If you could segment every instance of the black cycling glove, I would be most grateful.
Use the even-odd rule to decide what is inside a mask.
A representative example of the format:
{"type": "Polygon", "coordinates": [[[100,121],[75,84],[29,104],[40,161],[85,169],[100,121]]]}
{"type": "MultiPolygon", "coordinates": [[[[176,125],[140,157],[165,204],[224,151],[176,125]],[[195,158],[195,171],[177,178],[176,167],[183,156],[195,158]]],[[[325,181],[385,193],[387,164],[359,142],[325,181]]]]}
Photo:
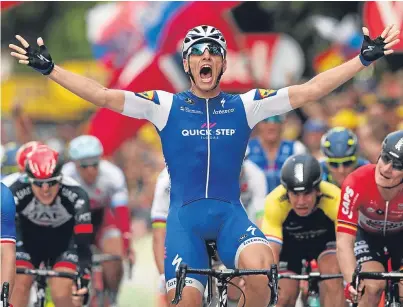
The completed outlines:
{"type": "Polygon", "coordinates": [[[27,52],[26,56],[28,56],[29,66],[33,67],[35,70],[43,74],[44,75],[49,75],[52,71],[54,68],[54,63],[45,45],[41,45],[38,49],[32,48],[34,47],[29,46],[25,49],[27,52]]]}
{"type": "Polygon", "coordinates": [[[384,56],[384,50],[385,52],[384,46],[387,44],[383,41],[385,40],[380,36],[373,40],[367,35],[364,35],[364,38],[362,46],[359,57],[363,65],[367,66],[369,65],[374,61],[384,56]]]}

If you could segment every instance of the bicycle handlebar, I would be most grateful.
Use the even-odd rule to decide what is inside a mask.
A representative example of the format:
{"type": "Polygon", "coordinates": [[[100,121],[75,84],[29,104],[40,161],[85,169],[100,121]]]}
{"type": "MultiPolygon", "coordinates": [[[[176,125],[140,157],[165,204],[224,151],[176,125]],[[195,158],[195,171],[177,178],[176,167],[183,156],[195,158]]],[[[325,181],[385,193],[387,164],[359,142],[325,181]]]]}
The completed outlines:
{"type": "Polygon", "coordinates": [[[343,274],[322,274],[319,272],[312,272],[308,274],[279,274],[278,278],[280,279],[284,279],[303,280],[307,280],[311,279],[320,280],[326,280],[330,279],[343,278],[343,274]]]}
{"type": "Polygon", "coordinates": [[[79,277],[79,273],[75,272],[76,273],[63,272],[51,270],[38,269],[18,268],[17,267],[16,272],[17,274],[21,274],[37,276],[48,277],[57,277],[66,278],[70,279],[75,280],[79,277]]]}
{"type": "Polygon", "coordinates": [[[239,269],[226,269],[222,270],[208,269],[197,269],[189,268],[185,263],[181,263],[176,273],[176,282],[175,296],[172,302],[176,306],[182,298],[182,293],[185,286],[186,281],[186,277],[187,273],[192,274],[205,275],[214,277],[221,281],[224,280],[229,280],[235,277],[245,276],[250,275],[266,275],[269,280],[269,286],[271,290],[271,304],[276,305],[278,297],[277,294],[278,285],[277,280],[278,274],[277,269],[277,265],[272,265],[270,270],[239,269]]]}
{"type": "MultiPolygon", "coordinates": [[[[353,278],[351,284],[355,290],[358,290],[358,287],[360,283],[360,280],[364,279],[385,280],[390,280],[394,281],[403,280],[403,273],[397,272],[361,272],[361,265],[357,265],[353,274],[353,278]]],[[[358,303],[354,302],[352,305],[353,307],[357,307],[358,303]]]]}
{"type": "Polygon", "coordinates": [[[104,262],[113,261],[119,261],[123,259],[121,257],[117,255],[103,254],[94,254],[92,257],[92,264],[100,264],[104,262]]]}

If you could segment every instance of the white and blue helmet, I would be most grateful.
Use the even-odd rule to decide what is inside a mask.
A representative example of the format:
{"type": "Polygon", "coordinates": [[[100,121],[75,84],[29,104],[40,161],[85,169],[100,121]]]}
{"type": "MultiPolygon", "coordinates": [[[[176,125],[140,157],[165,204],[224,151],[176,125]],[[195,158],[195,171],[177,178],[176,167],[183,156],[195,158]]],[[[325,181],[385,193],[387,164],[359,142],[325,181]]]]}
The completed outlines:
{"type": "Polygon", "coordinates": [[[186,35],[183,41],[182,46],[182,54],[184,58],[185,58],[188,51],[191,46],[199,42],[210,41],[214,42],[220,45],[226,53],[227,49],[227,44],[225,39],[221,31],[216,28],[212,26],[206,25],[200,25],[189,30],[186,35]]]}
{"type": "Polygon", "coordinates": [[[103,156],[103,147],[100,141],[97,137],[89,135],[82,135],[77,137],[70,142],[69,149],[69,156],[72,161],[78,160],[99,157],[103,156]]]}

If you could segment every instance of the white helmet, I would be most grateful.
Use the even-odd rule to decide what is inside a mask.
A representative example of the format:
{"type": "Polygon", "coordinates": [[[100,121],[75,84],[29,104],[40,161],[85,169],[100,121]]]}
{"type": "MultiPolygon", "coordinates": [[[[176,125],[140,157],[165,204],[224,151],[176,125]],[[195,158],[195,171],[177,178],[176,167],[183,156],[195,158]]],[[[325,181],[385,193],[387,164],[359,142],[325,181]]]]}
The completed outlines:
{"type": "Polygon", "coordinates": [[[200,25],[188,31],[184,39],[182,47],[182,53],[183,57],[186,57],[189,48],[196,43],[200,41],[212,41],[217,43],[223,48],[226,54],[227,48],[227,44],[225,39],[223,35],[219,30],[212,26],[204,25],[200,25]]]}
{"type": "Polygon", "coordinates": [[[100,141],[97,137],[89,135],[82,135],[77,137],[70,142],[69,149],[69,153],[70,159],[74,160],[78,160],[97,157],[101,157],[103,154],[103,147],[100,141]]]}

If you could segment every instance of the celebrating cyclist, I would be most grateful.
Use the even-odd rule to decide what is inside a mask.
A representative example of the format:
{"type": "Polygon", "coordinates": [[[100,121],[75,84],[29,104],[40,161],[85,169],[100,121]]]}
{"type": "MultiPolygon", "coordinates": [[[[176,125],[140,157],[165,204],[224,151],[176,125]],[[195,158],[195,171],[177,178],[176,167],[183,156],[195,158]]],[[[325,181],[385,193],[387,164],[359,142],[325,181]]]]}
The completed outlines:
{"type": "MultiPolygon", "coordinates": [[[[131,238],[130,223],[130,212],[128,206],[128,193],[125,178],[122,170],[110,162],[101,158],[103,154],[103,147],[99,139],[94,136],[88,135],[82,135],[70,141],[69,150],[69,156],[72,161],[64,165],[62,169],[62,173],[78,181],[83,189],[88,193],[90,200],[92,223],[94,227],[95,243],[102,253],[119,256],[123,258],[129,255],[131,238]]],[[[105,283],[112,304],[116,305],[116,301],[120,283],[123,275],[123,268],[122,261],[110,261],[102,263],[105,283]]]]}
{"type": "MultiPolygon", "coordinates": [[[[89,210],[89,201],[88,196],[78,183],[71,178],[61,175],[61,166],[57,152],[44,145],[40,145],[28,157],[26,163],[26,173],[28,177],[28,182],[11,177],[3,181],[10,189],[16,202],[17,226],[17,246],[16,263],[17,267],[38,268],[41,263],[53,267],[54,270],[74,273],[79,270],[83,285],[88,283],[91,265],[91,252],[89,247],[92,233],[91,214],[89,210]]],[[[65,279],[53,279],[49,281],[52,298],[56,306],[73,306],[72,295],[72,281],[65,279]]],[[[27,306],[33,277],[26,275],[17,275],[11,302],[17,307],[27,306]]]]}
{"type": "MultiPolygon", "coordinates": [[[[168,215],[170,200],[170,182],[168,170],[165,167],[158,177],[155,190],[151,213],[153,232],[153,246],[154,256],[158,270],[160,274],[160,280],[161,284],[159,289],[164,297],[166,293],[165,285],[164,264],[164,250],[166,231],[166,222],[168,215]]],[[[262,170],[252,162],[247,159],[249,152],[249,146],[242,166],[240,180],[241,196],[241,201],[247,212],[250,220],[255,223],[260,228],[264,211],[264,199],[267,193],[266,184],[266,177],[262,170]]],[[[228,293],[229,299],[234,301],[239,299],[237,291],[230,287],[228,293]]],[[[163,307],[165,300],[161,299],[163,307]]]]}
{"type": "MultiPolygon", "coordinates": [[[[313,156],[306,154],[292,156],[286,160],[281,171],[281,184],[268,195],[266,199],[265,212],[263,224],[263,231],[270,242],[275,259],[279,266],[280,273],[289,272],[301,274],[303,259],[310,261],[316,259],[318,264],[319,272],[326,274],[336,274],[340,272],[336,257],[335,244],[335,226],[340,198],[340,189],[336,186],[322,180],[322,171],[319,163],[313,156]]],[[[321,300],[325,306],[344,306],[343,285],[340,279],[322,281],[320,289],[321,300]]],[[[279,282],[280,292],[278,306],[294,306],[298,297],[300,288],[297,280],[281,279],[279,282]]]]}
{"type": "Polygon", "coordinates": [[[16,250],[15,244],[16,240],[15,219],[15,212],[16,208],[13,194],[11,192],[2,182],[1,184],[1,202],[0,206],[1,212],[0,221],[1,219],[0,230],[0,267],[1,271],[0,276],[0,286],[2,286],[4,282],[9,282],[9,297],[11,297],[14,285],[16,261],[16,250]]]}
{"type": "MultiPolygon", "coordinates": [[[[268,242],[262,232],[249,220],[240,200],[239,177],[246,147],[251,131],[258,122],[270,116],[282,114],[323,97],[350,79],[374,61],[393,52],[392,47],[400,41],[396,38],[399,33],[395,25],[387,26],[378,39],[370,39],[368,29],[364,28],[364,40],[360,54],[348,62],[320,74],[306,83],[277,90],[255,89],[243,94],[234,95],[222,92],[220,88],[220,80],[227,68],[227,43],[221,32],[213,26],[201,25],[188,31],[182,45],[183,66],[191,82],[190,90],[176,94],[160,91],[137,93],[106,88],[94,81],[68,71],[55,64],[42,39],[37,38],[38,48],[33,48],[22,36],[16,35],[22,47],[12,44],[8,45],[14,51],[10,54],[17,58],[21,64],[28,65],[80,97],[100,107],[105,107],[130,117],[147,119],[155,125],[161,137],[163,150],[171,181],[171,192],[170,210],[167,222],[165,272],[169,299],[174,297],[176,284],[175,271],[183,261],[191,267],[204,268],[208,267],[208,257],[205,240],[216,239],[220,258],[227,268],[268,269],[274,260],[268,242]]],[[[267,276],[246,276],[246,306],[267,306],[270,298],[267,276]]],[[[189,274],[180,306],[200,306],[207,277],[189,274]]]]}
{"type": "Polygon", "coordinates": [[[321,161],[321,165],[323,172],[323,179],[340,187],[347,176],[356,169],[364,165],[369,164],[369,161],[358,156],[357,157],[358,149],[358,140],[356,135],[349,129],[341,127],[334,127],[324,134],[321,140],[321,150],[326,158],[321,161]]]}
{"type": "Polygon", "coordinates": [[[249,145],[251,153],[249,155],[249,159],[258,165],[265,173],[267,180],[268,192],[270,192],[276,188],[280,183],[280,174],[282,166],[287,158],[295,154],[300,154],[308,152],[306,148],[300,141],[291,141],[282,139],[282,134],[284,125],[285,117],[284,115],[277,115],[266,118],[258,124],[258,133],[257,137],[250,140],[249,145]]]}
{"type": "MultiPolygon", "coordinates": [[[[355,300],[357,293],[351,285],[352,277],[356,264],[362,264],[362,271],[385,272],[387,259],[384,251],[386,247],[391,260],[393,270],[403,269],[403,246],[402,242],[403,234],[403,129],[387,135],[383,141],[380,156],[376,164],[366,165],[356,170],[347,177],[343,183],[338,215],[337,238],[337,256],[345,279],[348,283],[345,289],[347,298],[355,300]]],[[[385,288],[385,282],[377,280],[363,280],[359,290],[365,289],[358,306],[378,306],[382,293],[385,288]]],[[[400,293],[403,293],[403,288],[400,284],[400,293]]]]}

